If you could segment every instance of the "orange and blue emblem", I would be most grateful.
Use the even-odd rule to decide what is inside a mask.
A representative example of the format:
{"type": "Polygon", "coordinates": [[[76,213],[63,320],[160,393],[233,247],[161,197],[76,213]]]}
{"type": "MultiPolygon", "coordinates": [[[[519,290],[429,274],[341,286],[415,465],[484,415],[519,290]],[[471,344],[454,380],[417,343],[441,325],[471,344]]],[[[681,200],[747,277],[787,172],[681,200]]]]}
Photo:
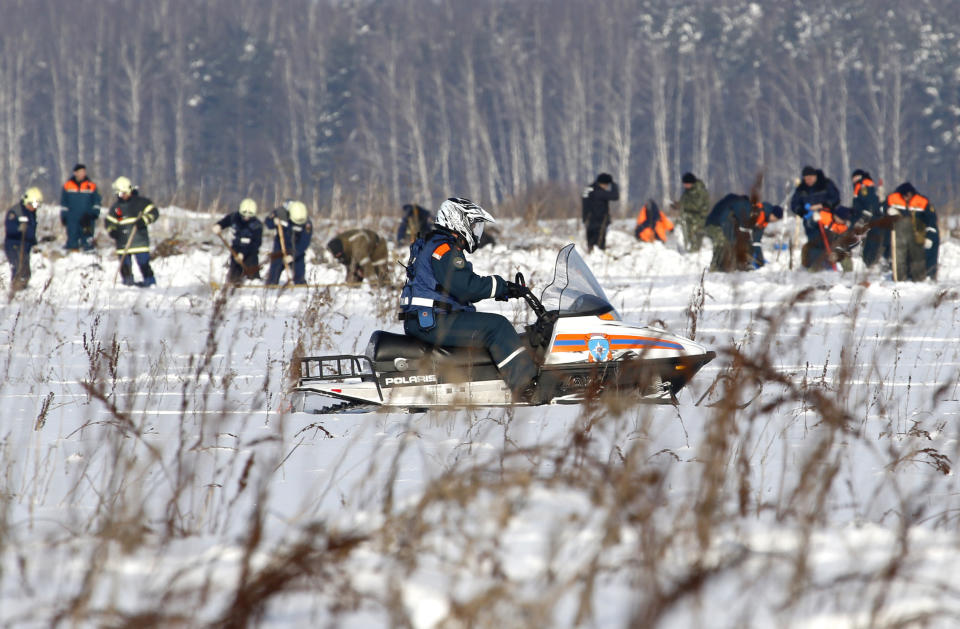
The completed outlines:
{"type": "Polygon", "coordinates": [[[620,350],[683,350],[684,348],[681,344],[663,339],[643,336],[612,335],[594,334],[590,335],[582,334],[557,334],[551,349],[552,352],[589,352],[591,361],[601,361],[610,360],[612,352],[620,350]]]}
{"type": "Polygon", "coordinates": [[[603,335],[599,335],[588,338],[587,345],[591,362],[605,362],[610,356],[611,345],[609,340],[603,335]]]}

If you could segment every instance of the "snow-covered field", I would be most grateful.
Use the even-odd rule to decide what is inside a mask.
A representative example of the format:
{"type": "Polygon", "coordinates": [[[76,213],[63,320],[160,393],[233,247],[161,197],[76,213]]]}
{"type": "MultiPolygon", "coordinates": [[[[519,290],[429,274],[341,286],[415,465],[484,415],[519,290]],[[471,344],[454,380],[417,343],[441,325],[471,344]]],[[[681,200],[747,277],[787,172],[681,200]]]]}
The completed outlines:
{"type": "MultiPolygon", "coordinates": [[[[949,239],[942,245],[939,283],[895,284],[878,272],[812,273],[788,269],[787,252],[767,249],[768,266],[755,273],[702,275],[711,251],[683,255],[672,245],[637,245],[626,221],[611,231],[609,251],[585,257],[625,319],[654,323],[715,348],[719,355],[681,394],[679,407],[549,407],[416,414],[304,415],[284,412],[288,361],[294,353],[362,352],[371,331],[397,328],[394,290],[336,286],[344,272],[316,257],[308,266],[309,289],[213,292],[208,281],[223,279],[225,252],[206,244],[154,262],[159,286],[147,290],[115,286],[112,250],[58,257],[56,242],[40,246],[30,288],[8,300],[9,268],[0,271],[4,302],[0,307],[0,624],[10,626],[184,625],[490,627],[807,627],[958,626],[960,593],[952,573],[960,558],[960,491],[955,480],[960,394],[960,245],[949,239]]],[[[578,228],[573,223],[509,224],[502,243],[472,256],[477,271],[508,276],[521,269],[535,287],[549,282],[556,252],[578,228]]],[[[171,208],[152,231],[154,240],[206,226],[209,216],[171,208]]],[[[520,303],[484,303],[522,323],[527,316],[520,303]]],[[[321,223],[316,245],[333,236],[321,223]]]]}

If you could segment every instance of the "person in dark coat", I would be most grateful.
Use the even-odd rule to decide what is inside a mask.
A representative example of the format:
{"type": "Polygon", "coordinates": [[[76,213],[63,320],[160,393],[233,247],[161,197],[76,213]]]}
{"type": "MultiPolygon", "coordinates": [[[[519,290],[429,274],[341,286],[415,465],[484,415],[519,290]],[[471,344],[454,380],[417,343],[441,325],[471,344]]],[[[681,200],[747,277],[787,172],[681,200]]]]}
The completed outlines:
{"type": "Polygon", "coordinates": [[[481,207],[464,198],[449,198],[441,205],[433,231],[421,237],[410,248],[410,256],[407,266],[407,280],[401,294],[401,316],[406,334],[436,346],[465,347],[488,351],[501,376],[515,396],[523,401],[536,403],[538,366],[511,323],[503,315],[475,311],[474,302],[489,298],[503,300],[523,297],[522,287],[499,276],[481,276],[475,273],[464,252],[475,252],[485,224],[494,221],[493,217],[481,207]]]}
{"type": "Polygon", "coordinates": [[[606,233],[610,220],[609,202],[619,200],[619,190],[611,175],[607,173],[600,173],[592,184],[585,189],[582,200],[582,221],[586,227],[587,253],[591,252],[594,246],[604,251],[606,233]]]}
{"type": "Polygon", "coordinates": [[[66,227],[67,239],[65,246],[66,250],[75,251],[81,249],[89,251],[94,248],[93,239],[96,220],[100,216],[101,206],[101,196],[95,183],[87,178],[86,168],[84,164],[79,163],[74,166],[72,177],[65,182],[63,186],[60,200],[61,208],[61,222],[66,227]]]}
{"type": "Polygon", "coordinates": [[[853,187],[852,220],[855,230],[859,233],[864,232],[862,258],[867,267],[873,266],[881,257],[889,259],[889,253],[891,229],[875,223],[884,216],[876,186],[870,174],[862,169],[853,170],[851,177],[853,187]]]}
{"type": "Polygon", "coordinates": [[[713,241],[713,255],[710,267],[710,271],[730,272],[751,268],[750,263],[752,256],[752,232],[753,224],[751,220],[752,209],[749,196],[731,193],[719,200],[705,219],[705,225],[712,228],[710,234],[713,241]]]}
{"type": "Polygon", "coordinates": [[[432,215],[430,211],[416,204],[405,204],[402,209],[403,213],[398,229],[397,234],[396,241],[398,245],[408,246],[414,242],[419,235],[427,233],[431,229],[433,221],[432,215]]]}
{"type": "Polygon", "coordinates": [[[33,247],[37,242],[36,232],[37,222],[36,212],[43,200],[43,195],[39,188],[31,187],[24,194],[19,203],[8,210],[5,219],[5,234],[4,247],[6,256],[11,268],[11,289],[15,292],[26,287],[31,276],[30,261],[30,254],[33,247]]]}
{"type": "Polygon", "coordinates": [[[921,281],[926,278],[936,280],[938,265],[939,233],[937,217],[934,207],[928,198],[920,194],[910,182],[905,182],[896,188],[894,192],[888,196],[885,202],[886,213],[895,218],[892,248],[891,254],[894,261],[894,279],[898,281],[921,281]]]}
{"type": "Polygon", "coordinates": [[[388,253],[387,242],[372,230],[366,229],[352,229],[339,234],[327,243],[327,249],[338,261],[346,267],[346,276],[344,281],[348,283],[359,283],[366,279],[372,283],[389,282],[388,253]]]}
{"type": "Polygon", "coordinates": [[[122,176],[113,181],[112,188],[116,198],[106,215],[104,221],[107,233],[114,239],[117,247],[116,253],[120,258],[120,272],[123,284],[132,286],[149,287],[157,284],[150,262],[150,245],[148,227],[159,218],[159,211],[150,199],[139,195],[138,191],[127,177],[122,176]],[[135,259],[143,279],[140,283],[134,283],[131,258],[135,259]]]}
{"type": "Polygon", "coordinates": [[[305,285],[305,256],[312,238],[313,227],[305,204],[301,201],[289,200],[282,207],[275,210],[264,222],[265,228],[278,230],[275,236],[272,259],[268,274],[267,285],[275,285],[279,283],[280,276],[285,267],[292,267],[293,283],[297,285],[305,285]]]}
{"type": "Polygon", "coordinates": [[[211,227],[215,234],[219,235],[223,229],[229,228],[233,230],[233,240],[231,246],[233,252],[230,257],[227,281],[233,283],[239,282],[245,277],[260,279],[259,262],[259,250],[262,244],[263,224],[257,217],[257,205],[253,199],[245,198],[241,202],[237,211],[227,214],[211,227]],[[234,254],[241,259],[239,263],[234,254]]]}
{"type": "Polygon", "coordinates": [[[801,181],[792,195],[790,208],[793,213],[802,218],[807,241],[804,245],[801,254],[802,265],[811,270],[818,270],[835,267],[836,260],[833,255],[832,247],[837,235],[846,231],[849,225],[849,214],[845,219],[842,212],[835,214],[833,210],[839,206],[840,198],[839,192],[833,181],[826,177],[823,172],[808,165],[803,168],[801,181]]]}
{"type": "Polygon", "coordinates": [[[679,201],[675,207],[679,209],[685,245],[688,251],[695,252],[699,251],[702,245],[702,240],[705,233],[709,236],[720,238],[719,232],[710,233],[710,230],[705,229],[709,206],[709,194],[704,182],[700,180],[691,172],[685,172],[681,179],[684,190],[679,201]]]}

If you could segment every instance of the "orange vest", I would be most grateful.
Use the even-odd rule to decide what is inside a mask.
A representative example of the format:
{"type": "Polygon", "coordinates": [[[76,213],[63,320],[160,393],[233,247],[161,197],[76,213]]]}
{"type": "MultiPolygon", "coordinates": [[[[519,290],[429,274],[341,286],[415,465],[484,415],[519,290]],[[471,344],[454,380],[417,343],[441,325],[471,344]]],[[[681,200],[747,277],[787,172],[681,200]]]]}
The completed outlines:
{"type": "Polygon", "coordinates": [[[853,190],[854,196],[857,196],[862,186],[875,187],[874,181],[868,178],[864,178],[854,184],[854,188],[853,190]]]}
{"type": "Polygon", "coordinates": [[[823,225],[827,229],[837,234],[840,234],[844,232],[848,229],[848,225],[836,221],[832,212],[825,210],[819,210],[820,218],[819,223],[823,225]]]}
{"type": "Polygon", "coordinates": [[[66,192],[78,192],[91,193],[96,191],[96,186],[94,182],[88,179],[86,179],[78,185],[73,179],[68,179],[63,186],[66,192]]]}
{"type": "Polygon", "coordinates": [[[921,194],[914,194],[908,203],[900,193],[894,192],[887,197],[887,207],[898,210],[902,213],[906,211],[927,211],[929,207],[932,211],[929,200],[921,194]]]}
{"type": "MultiPolygon", "coordinates": [[[[674,230],[674,224],[661,210],[659,218],[652,229],[648,226],[641,229],[637,236],[641,240],[645,242],[654,242],[655,238],[666,243],[667,232],[674,230]]],[[[637,217],[637,227],[644,225],[647,221],[647,208],[644,204],[640,210],[637,217]]]]}

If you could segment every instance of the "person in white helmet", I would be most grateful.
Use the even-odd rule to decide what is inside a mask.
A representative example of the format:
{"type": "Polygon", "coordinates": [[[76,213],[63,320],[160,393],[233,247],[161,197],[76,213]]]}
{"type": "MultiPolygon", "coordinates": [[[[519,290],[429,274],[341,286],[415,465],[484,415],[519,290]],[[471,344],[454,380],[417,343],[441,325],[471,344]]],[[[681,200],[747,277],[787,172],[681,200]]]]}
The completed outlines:
{"type": "Polygon", "coordinates": [[[150,262],[150,244],[147,226],[159,219],[159,211],[150,199],[139,195],[138,191],[128,177],[122,176],[113,181],[112,188],[116,197],[104,219],[106,231],[114,240],[117,246],[117,254],[120,258],[120,272],[123,284],[130,286],[150,287],[157,283],[150,262]],[[134,283],[131,258],[135,259],[142,275],[142,282],[134,283]]]}
{"type": "Polygon", "coordinates": [[[473,272],[472,265],[465,258],[465,252],[474,252],[478,246],[486,223],[494,223],[494,218],[480,206],[464,198],[451,198],[444,201],[438,211],[433,230],[417,240],[410,248],[406,283],[401,294],[401,316],[406,334],[437,346],[468,347],[488,350],[501,376],[516,396],[530,402],[539,368],[510,322],[501,314],[477,312],[473,304],[483,299],[492,298],[503,300],[522,297],[525,291],[522,287],[497,275],[483,277],[473,272]]]}
{"type": "Polygon", "coordinates": [[[233,229],[233,239],[231,247],[233,251],[241,260],[242,264],[235,259],[232,253],[230,257],[227,281],[233,283],[239,282],[245,277],[260,279],[259,264],[259,250],[262,244],[263,224],[257,217],[257,203],[252,199],[246,198],[241,201],[237,211],[229,213],[213,225],[212,229],[215,234],[219,235],[223,229],[233,229]]]}
{"type": "Polygon", "coordinates": [[[285,266],[292,266],[294,284],[305,285],[305,256],[312,237],[313,227],[304,202],[289,200],[267,217],[264,224],[267,229],[276,229],[277,233],[275,237],[271,264],[269,269],[267,284],[274,285],[279,283],[280,276],[285,266]],[[281,230],[283,235],[281,240],[281,230]]]}
{"type": "Polygon", "coordinates": [[[37,222],[36,212],[43,200],[42,191],[36,187],[26,189],[18,204],[9,209],[6,214],[4,247],[7,259],[11,267],[11,288],[15,291],[20,290],[26,287],[31,276],[30,261],[30,255],[32,248],[37,242],[36,234],[37,222]]]}

